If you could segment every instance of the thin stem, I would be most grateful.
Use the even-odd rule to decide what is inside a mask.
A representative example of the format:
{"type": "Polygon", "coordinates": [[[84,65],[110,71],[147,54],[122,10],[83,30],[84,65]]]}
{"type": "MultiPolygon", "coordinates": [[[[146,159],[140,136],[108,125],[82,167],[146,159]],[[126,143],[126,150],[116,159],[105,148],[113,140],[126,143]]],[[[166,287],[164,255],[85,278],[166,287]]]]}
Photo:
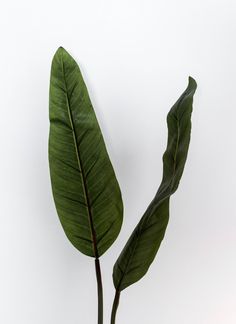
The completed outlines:
{"type": "Polygon", "coordinates": [[[117,289],[116,292],[113,304],[111,318],[111,324],[115,324],[115,320],[118,307],[119,303],[120,295],[120,293],[117,289]]]}
{"type": "Polygon", "coordinates": [[[98,258],[96,258],[95,261],[96,276],[97,280],[97,284],[98,300],[98,324],[103,324],[103,294],[102,279],[101,274],[100,263],[98,258]]]}

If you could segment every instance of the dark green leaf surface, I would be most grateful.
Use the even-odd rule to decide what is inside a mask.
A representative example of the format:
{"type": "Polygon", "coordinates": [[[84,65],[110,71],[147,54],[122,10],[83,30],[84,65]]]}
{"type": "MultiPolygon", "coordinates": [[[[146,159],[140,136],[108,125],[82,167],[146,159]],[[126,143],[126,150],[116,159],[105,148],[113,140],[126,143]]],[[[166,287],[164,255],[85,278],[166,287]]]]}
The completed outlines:
{"type": "Polygon", "coordinates": [[[188,87],[169,112],[167,117],[168,131],[168,139],[167,148],[163,156],[163,176],[161,184],[153,200],[133,232],[120,255],[114,266],[113,273],[113,279],[116,290],[120,291],[139,280],[144,276],[153,260],[158,250],[165,233],[169,218],[169,198],[176,190],[183,172],[184,167],[187,156],[190,139],[192,106],[193,96],[197,86],[195,80],[190,77],[188,87]]]}
{"type": "Polygon", "coordinates": [[[99,257],[111,246],[119,233],[123,217],[123,207],[120,189],[107,153],[102,135],[84,81],[77,63],[61,46],[54,56],[51,68],[50,93],[50,120],[49,153],[50,173],[54,200],[61,223],[68,238],[77,249],[88,256],[99,257]]]}

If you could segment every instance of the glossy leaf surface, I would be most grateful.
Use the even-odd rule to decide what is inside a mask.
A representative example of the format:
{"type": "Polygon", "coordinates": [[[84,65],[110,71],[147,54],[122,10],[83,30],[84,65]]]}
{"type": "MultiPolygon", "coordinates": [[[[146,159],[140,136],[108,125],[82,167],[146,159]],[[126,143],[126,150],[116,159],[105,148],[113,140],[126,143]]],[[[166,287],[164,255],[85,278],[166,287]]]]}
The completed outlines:
{"type": "Polygon", "coordinates": [[[119,186],[104,143],[103,137],[99,126],[80,70],[77,64],[67,51],[60,47],[54,55],[51,68],[50,91],[50,124],[49,147],[49,159],[51,180],[54,199],[57,211],[64,230],[68,238],[77,249],[88,256],[99,257],[111,246],[119,233],[123,217],[123,205],[119,186]]]}
{"type": "Polygon", "coordinates": [[[169,198],[175,192],[178,187],[180,179],[182,175],[187,156],[190,139],[191,125],[191,119],[193,96],[197,86],[195,80],[190,77],[188,87],[168,113],[167,119],[168,129],[168,137],[167,148],[163,156],[163,176],[161,184],[154,198],[130,237],[114,266],[113,273],[113,279],[116,290],[120,291],[139,280],[145,275],[155,256],[163,239],[169,219],[169,198]]]}

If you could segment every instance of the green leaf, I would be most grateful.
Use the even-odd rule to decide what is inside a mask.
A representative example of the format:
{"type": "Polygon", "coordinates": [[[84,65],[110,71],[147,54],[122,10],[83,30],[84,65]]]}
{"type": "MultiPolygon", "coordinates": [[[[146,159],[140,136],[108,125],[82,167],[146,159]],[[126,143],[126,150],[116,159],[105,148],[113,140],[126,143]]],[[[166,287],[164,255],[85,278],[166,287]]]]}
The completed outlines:
{"type": "Polygon", "coordinates": [[[130,237],[114,266],[113,273],[113,280],[116,290],[120,291],[139,280],[144,276],[155,257],[165,233],[169,218],[169,197],[177,190],[180,179],[182,175],[187,156],[190,139],[192,106],[193,96],[197,86],[195,80],[190,77],[188,87],[171,109],[167,116],[168,132],[168,139],[167,148],[163,156],[163,176],[161,184],[154,198],[130,237]]]}
{"type": "Polygon", "coordinates": [[[118,235],[122,224],[123,216],[123,205],[120,190],[104,142],[85,84],[78,65],[65,49],[60,47],[54,55],[51,68],[49,113],[50,117],[49,156],[50,171],[53,194],[57,212],[64,230],[71,243],[81,252],[92,257],[99,257],[110,247],[118,235]]]}

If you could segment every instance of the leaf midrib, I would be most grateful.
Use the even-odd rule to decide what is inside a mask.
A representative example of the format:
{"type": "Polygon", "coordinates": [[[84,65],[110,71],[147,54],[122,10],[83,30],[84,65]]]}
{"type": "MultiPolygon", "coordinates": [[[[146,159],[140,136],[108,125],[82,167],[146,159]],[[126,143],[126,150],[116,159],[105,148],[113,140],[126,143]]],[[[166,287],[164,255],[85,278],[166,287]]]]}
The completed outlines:
{"type": "Polygon", "coordinates": [[[175,150],[174,159],[173,172],[171,181],[170,190],[169,196],[171,196],[172,192],[172,191],[174,184],[176,169],[176,164],[177,156],[179,145],[180,131],[180,127],[179,120],[177,117],[177,141],[175,150]]]}
{"type": "Polygon", "coordinates": [[[73,122],[71,109],[70,105],[70,101],[68,96],[68,92],[66,80],[64,67],[64,63],[62,57],[61,58],[62,69],[65,86],[66,94],[67,110],[71,126],[76,154],[77,161],[80,172],[81,171],[80,176],[81,174],[82,184],[83,190],[86,202],[87,211],[88,213],[88,217],[91,233],[91,238],[93,243],[93,247],[95,259],[99,257],[98,252],[96,238],[96,233],[94,228],[93,219],[90,201],[89,197],[88,192],[87,184],[85,178],[85,174],[79,152],[77,139],[74,124],[73,122]]]}

